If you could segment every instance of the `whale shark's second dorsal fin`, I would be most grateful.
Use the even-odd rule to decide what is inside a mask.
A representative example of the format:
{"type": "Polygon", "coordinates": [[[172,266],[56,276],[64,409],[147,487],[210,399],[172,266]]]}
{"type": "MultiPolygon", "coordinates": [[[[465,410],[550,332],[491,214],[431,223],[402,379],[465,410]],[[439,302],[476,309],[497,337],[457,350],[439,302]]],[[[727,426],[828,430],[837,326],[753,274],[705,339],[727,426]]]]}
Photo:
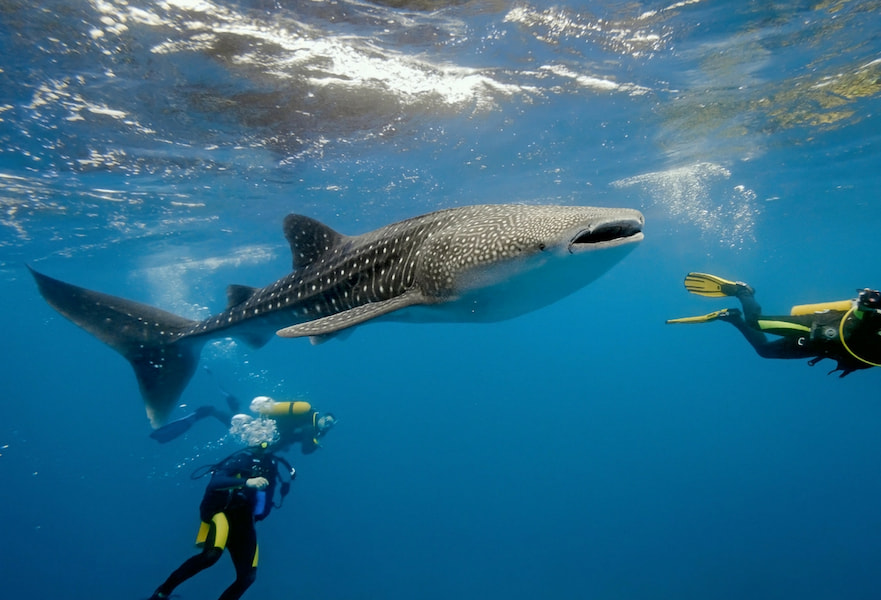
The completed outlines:
{"type": "MultiPolygon", "coordinates": [[[[254,296],[263,291],[259,288],[237,284],[232,284],[227,287],[227,310],[230,310],[248,301],[254,296]]],[[[266,344],[272,337],[272,332],[256,332],[242,331],[235,336],[242,340],[252,348],[260,348],[266,344]]]]}
{"type": "Polygon", "coordinates": [[[290,245],[292,256],[292,265],[294,270],[310,265],[327,252],[341,243],[345,237],[326,225],[314,219],[302,215],[290,214],[285,218],[283,228],[284,234],[290,245]]]}
{"type": "Polygon", "coordinates": [[[261,289],[259,288],[236,284],[232,284],[227,287],[227,309],[234,307],[248,300],[261,289]]]}

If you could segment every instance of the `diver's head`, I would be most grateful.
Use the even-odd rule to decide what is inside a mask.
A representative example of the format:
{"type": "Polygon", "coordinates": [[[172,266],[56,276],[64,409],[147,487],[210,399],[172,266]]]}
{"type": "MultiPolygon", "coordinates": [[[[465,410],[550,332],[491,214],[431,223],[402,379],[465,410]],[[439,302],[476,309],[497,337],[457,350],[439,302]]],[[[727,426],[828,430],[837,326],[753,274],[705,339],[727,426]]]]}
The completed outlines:
{"type": "Polygon", "coordinates": [[[318,430],[320,436],[328,431],[336,424],[337,420],[332,413],[326,413],[317,417],[315,425],[318,430]]]}
{"type": "Polygon", "coordinates": [[[276,423],[273,419],[262,417],[256,418],[243,414],[236,414],[231,421],[230,434],[248,447],[253,447],[268,448],[277,442],[279,438],[276,423]]]}
{"type": "Polygon", "coordinates": [[[860,311],[871,311],[881,313],[881,293],[877,290],[872,290],[868,288],[858,290],[857,306],[860,311]]]}

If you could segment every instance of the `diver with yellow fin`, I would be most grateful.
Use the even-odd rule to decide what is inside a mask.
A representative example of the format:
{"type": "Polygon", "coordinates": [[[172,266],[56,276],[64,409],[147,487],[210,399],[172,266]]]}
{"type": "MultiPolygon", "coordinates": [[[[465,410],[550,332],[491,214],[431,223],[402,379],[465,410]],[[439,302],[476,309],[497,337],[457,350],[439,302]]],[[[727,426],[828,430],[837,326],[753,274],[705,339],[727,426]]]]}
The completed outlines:
{"type": "Polygon", "coordinates": [[[703,323],[717,320],[727,322],[736,327],[761,357],[786,359],[799,358],[810,358],[808,364],[812,366],[826,358],[837,361],[837,366],[832,372],[841,371],[840,378],[854,371],[881,365],[881,292],[867,288],[859,290],[856,299],[794,306],[788,316],[764,316],[754,296],[754,289],[741,281],[730,281],[710,274],[691,272],[685,278],[685,287],[690,293],[708,297],[737,297],[743,308],[727,308],[699,316],[670,319],[667,323],[703,323]],[[769,340],[765,334],[779,335],[781,339],[769,340]]]}

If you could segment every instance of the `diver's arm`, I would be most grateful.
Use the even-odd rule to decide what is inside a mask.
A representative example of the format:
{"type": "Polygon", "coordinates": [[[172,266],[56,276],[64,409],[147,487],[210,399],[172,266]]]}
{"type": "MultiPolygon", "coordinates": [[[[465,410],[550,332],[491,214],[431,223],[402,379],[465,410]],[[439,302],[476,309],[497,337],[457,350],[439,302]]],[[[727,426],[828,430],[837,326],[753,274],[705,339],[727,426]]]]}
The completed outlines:
{"type": "Polygon", "coordinates": [[[230,475],[215,473],[211,481],[208,486],[208,491],[239,489],[246,486],[247,479],[230,475]]]}
{"type": "MultiPolygon", "coordinates": [[[[248,487],[263,489],[271,483],[267,478],[260,474],[264,473],[277,473],[277,468],[274,461],[263,458],[258,469],[249,460],[247,464],[243,464],[237,457],[243,456],[242,454],[236,454],[219,467],[214,473],[208,487],[210,491],[237,489],[248,487]]],[[[244,456],[251,456],[245,452],[244,456]]]]}
{"type": "Polygon", "coordinates": [[[264,477],[260,476],[246,479],[237,477],[215,476],[214,480],[209,486],[207,491],[223,491],[237,489],[241,489],[247,487],[258,489],[264,489],[271,483],[264,477]]]}

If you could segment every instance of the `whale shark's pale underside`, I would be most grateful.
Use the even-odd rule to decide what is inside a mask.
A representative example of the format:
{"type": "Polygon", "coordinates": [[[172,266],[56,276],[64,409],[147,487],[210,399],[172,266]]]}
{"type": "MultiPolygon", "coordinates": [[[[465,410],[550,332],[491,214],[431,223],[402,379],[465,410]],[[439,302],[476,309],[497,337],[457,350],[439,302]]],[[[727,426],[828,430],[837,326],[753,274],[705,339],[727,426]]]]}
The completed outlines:
{"type": "Polygon", "coordinates": [[[151,422],[155,428],[165,422],[195,370],[203,344],[211,338],[235,337],[256,348],[266,344],[276,332],[280,337],[311,337],[314,342],[375,318],[415,321],[496,321],[511,318],[549,304],[585,286],[615,264],[642,238],[643,215],[633,209],[530,205],[477,205],[443,210],[401,221],[361,235],[346,236],[311,218],[291,214],[284,220],[284,231],[293,255],[293,272],[261,289],[235,285],[228,287],[228,305],[225,311],[201,321],[190,320],[148,305],[71,285],[31,270],[42,295],[54,309],[122,354],[133,365],[151,422]]]}

